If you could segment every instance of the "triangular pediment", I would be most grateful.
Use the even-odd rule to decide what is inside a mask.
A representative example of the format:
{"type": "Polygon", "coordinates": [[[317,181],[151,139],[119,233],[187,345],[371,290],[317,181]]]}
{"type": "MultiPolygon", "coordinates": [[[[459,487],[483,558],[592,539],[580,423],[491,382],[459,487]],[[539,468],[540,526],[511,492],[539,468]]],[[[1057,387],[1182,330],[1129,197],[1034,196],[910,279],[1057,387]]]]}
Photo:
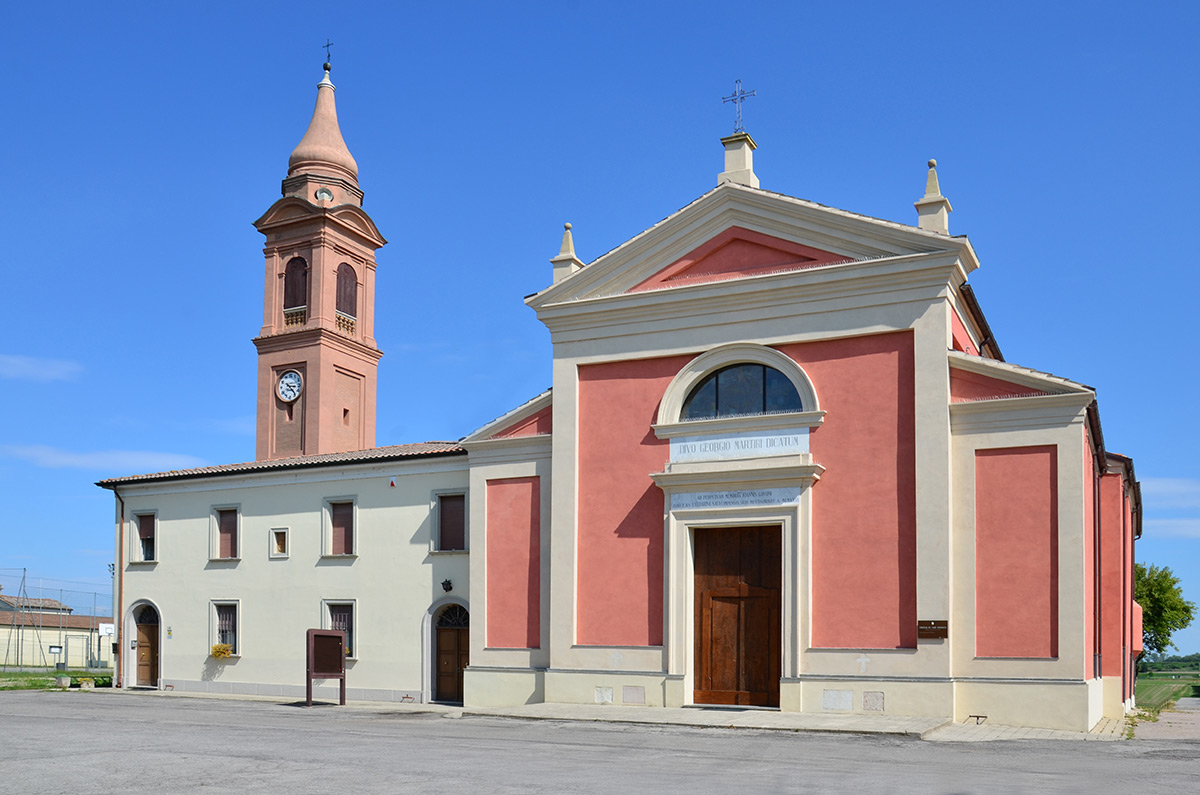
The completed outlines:
{"type": "Polygon", "coordinates": [[[1013,398],[1069,394],[1092,394],[1093,390],[1086,385],[1058,376],[1008,363],[951,350],[948,354],[950,369],[950,394],[952,403],[974,402],[1013,398]]]}
{"type": "Polygon", "coordinates": [[[669,265],[634,287],[631,292],[688,284],[704,283],[739,277],[848,261],[848,257],[735,226],[728,229],[669,265]]]}
{"type": "MultiPolygon", "coordinates": [[[[938,254],[960,259],[964,275],[979,266],[967,238],[934,233],[916,227],[850,213],[781,194],[726,182],[570,275],[526,300],[534,309],[551,304],[701,285],[716,281],[741,280],[822,267],[836,267],[859,261],[938,254]]],[[[577,241],[586,233],[576,228],[577,241]]]]}
{"type": "Polygon", "coordinates": [[[469,434],[460,441],[464,444],[500,439],[513,439],[549,435],[552,431],[553,400],[551,390],[547,390],[518,407],[507,412],[469,434]]]}

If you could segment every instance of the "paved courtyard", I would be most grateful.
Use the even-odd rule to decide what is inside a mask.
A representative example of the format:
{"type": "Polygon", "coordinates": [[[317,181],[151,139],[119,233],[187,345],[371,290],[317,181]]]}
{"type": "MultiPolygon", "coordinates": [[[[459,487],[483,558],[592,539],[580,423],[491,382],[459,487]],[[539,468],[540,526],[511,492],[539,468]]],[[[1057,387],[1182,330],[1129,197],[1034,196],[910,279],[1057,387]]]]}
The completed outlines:
{"type": "Polygon", "coordinates": [[[842,734],[503,718],[420,711],[397,706],[307,708],[263,701],[174,698],[151,693],[0,692],[0,791],[16,793],[204,793],[545,792],[613,793],[854,791],[859,792],[981,792],[1080,791],[1099,785],[1115,791],[1148,791],[1156,787],[1191,792],[1200,769],[1200,741],[1178,739],[1090,742],[1046,740],[964,743],[925,742],[913,736],[842,734]]]}

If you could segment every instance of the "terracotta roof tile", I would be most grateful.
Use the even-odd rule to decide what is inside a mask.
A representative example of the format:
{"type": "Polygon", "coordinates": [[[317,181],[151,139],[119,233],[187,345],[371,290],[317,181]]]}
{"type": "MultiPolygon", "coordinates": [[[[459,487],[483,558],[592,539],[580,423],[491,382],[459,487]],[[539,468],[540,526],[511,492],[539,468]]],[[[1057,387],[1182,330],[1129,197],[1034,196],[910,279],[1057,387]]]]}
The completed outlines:
{"type": "Polygon", "coordinates": [[[27,610],[71,611],[70,607],[57,600],[45,598],[23,598],[15,596],[0,594],[0,602],[7,604],[17,609],[25,608],[27,610]]]}
{"type": "Polygon", "coordinates": [[[387,446],[364,450],[305,456],[203,467],[106,479],[98,481],[96,485],[107,488],[134,483],[213,477],[296,468],[308,468],[396,460],[425,456],[465,455],[467,451],[456,442],[442,441],[431,441],[419,443],[387,446]]]}
{"type": "Polygon", "coordinates": [[[82,615],[72,615],[49,613],[25,613],[23,621],[21,613],[0,612],[0,626],[13,626],[48,630],[61,628],[68,629],[80,629],[97,630],[100,623],[113,623],[113,619],[109,617],[82,615]]]}

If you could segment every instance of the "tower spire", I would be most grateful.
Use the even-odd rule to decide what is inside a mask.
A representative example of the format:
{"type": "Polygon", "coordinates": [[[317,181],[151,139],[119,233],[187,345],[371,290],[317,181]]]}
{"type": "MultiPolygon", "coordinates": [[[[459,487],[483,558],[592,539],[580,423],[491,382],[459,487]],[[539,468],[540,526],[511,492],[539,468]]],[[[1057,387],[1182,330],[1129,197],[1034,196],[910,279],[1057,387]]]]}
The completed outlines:
{"type": "Polygon", "coordinates": [[[339,177],[347,179],[357,186],[357,163],[346,146],[339,127],[334,96],[335,87],[330,79],[331,64],[327,61],[324,65],[324,75],[318,86],[318,92],[312,119],[303,137],[289,157],[288,177],[306,174],[339,177]]]}

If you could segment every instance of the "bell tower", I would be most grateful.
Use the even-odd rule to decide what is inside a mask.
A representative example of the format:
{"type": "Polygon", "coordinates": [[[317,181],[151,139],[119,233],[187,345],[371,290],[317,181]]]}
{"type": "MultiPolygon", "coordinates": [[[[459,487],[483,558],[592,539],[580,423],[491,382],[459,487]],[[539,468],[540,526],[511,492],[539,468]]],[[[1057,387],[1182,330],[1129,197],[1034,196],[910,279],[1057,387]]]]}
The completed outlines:
{"type": "Polygon", "coordinates": [[[289,158],[287,176],[282,183],[282,195],[254,225],[265,237],[264,322],[259,336],[253,340],[258,351],[256,460],[367,449],[375,446],[377,364],[382,355],[373,336],[376,250],[387,242],[362,208],[363,193],[357,181],[357,164],[343,140],[338,123],[329,63],[325,63],[310,126],[289,158]]]}

